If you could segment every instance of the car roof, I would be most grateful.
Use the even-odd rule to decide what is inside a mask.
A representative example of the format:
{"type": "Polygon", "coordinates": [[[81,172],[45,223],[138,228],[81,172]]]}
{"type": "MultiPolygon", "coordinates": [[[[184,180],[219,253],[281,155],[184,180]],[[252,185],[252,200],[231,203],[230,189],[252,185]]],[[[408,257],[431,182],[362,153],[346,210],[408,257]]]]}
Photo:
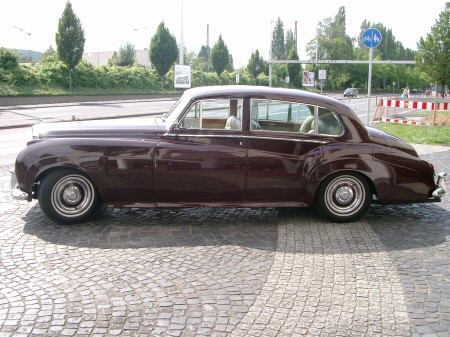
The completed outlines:
{"type": "Polygon", "coordinates": [[[224,85],[220,86],[208,86],[198,87],[186,90],[185,93],[191,95],[192,97],[208,95],[218,95],[216,96],[225,95],[243,95],[247,96],[270,95],[290,96],[295,97],[305,97],[305,96],[317,98],[325,96],[309,92],[303,90],[283,88],[273,87],[260,86],[242,85],[224,85]]]}

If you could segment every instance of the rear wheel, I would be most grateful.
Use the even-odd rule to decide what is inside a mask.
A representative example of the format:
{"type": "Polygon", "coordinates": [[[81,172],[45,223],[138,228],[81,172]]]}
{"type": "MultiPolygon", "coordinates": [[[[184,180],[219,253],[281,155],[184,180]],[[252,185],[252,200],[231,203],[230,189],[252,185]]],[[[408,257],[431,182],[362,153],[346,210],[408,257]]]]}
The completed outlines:
{"type": "Polygon", "coordinates": [[[81,222],[89,219],[95,211],[98,205],[98,195],[92,182],[84,175],[76,171],[67,169],[62,169],[51,172],[43,178],[39,186],[38,193],[38,198],[39,204],[44,213],[51,219],[59,223],[72,223],[81,222]]]}
{"type": "Polygon", "coordinates": [[[347,173],[343,174],[338,174],[327,178],[321,185],[317,194],[316,205],[316,209],[319,214],[332,221],[339,222],[349,222],[358,219],[367,209],[372,198],[372,192],[365,178],[359,174],[353,173],[347,173]]]}

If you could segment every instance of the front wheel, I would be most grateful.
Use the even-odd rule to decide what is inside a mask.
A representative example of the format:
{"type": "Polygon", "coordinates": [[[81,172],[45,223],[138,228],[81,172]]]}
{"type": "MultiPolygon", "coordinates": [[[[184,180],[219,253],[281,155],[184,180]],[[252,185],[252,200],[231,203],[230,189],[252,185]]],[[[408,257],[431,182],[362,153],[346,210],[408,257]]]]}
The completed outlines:
{"type": "Polygon", "coordinates": [[[358,174],[349,173],[330,176],[321,185],[318,191],[315,205],[318,213],[323,216],[332,221],[339,222],[349,222],[358,219],[367,209],[372,198],[371,190],[366,180],[358,174]]]}
{"type": "Polygon", "coordinates": [[[51,219],[59,223],[72,223],[81,222],[89,219],[95,211],[99,203],[96,190],[92,182],[84,175],[75,171],[67,169],[60,169],[62,170],[53,171],[44,177],[40,183],[38,191],[38,198],[39,204],[44,213],[51,219]]]}

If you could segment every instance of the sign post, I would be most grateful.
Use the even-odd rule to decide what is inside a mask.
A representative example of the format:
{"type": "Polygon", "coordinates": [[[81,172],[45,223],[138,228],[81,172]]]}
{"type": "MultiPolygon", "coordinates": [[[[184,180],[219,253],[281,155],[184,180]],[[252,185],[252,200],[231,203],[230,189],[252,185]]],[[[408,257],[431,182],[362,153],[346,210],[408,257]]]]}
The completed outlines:
{"type": "Polygon", "coordinates": [[[326,80],[326,70],[319,70],[318,75],[321,85],[321,94],[323,90],[323,81],[326,80]]]}
{"type": "Polygon", "coordinates": [[[374,48],[378,47],[382,40],[382,36],[379,30],[375,28],[369,28],[363,35],[362,40],[363,44],[369,49],[369,60],[368,83],[368,93],[367,91],[368,99],[367,125],[369,125],[370,120],[371,98],[371,86],[372,74],[373,52],[374,48]]]}

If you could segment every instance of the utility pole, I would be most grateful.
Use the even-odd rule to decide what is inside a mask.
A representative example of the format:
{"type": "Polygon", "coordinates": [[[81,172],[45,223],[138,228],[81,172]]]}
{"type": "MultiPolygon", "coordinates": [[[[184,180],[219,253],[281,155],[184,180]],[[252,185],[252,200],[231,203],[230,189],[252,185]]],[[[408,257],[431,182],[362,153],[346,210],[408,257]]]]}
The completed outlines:
{"type": "Polygon", "coordinates": [[[317,39],[316,44],[315,59],[316,66],[317,68],[318,60],[318,50],[319,44],[317,39]]]}
{"type": "Polygon", "coordinates": [[[209,71],[209,66],[210,54],[209,37],[209,24],[207,24],[207,35],[206,46],[207,50],[206,61],[206,69],[208,73],[209,71]]]}
{"type": "Polygon", "coordinates": [[[298,54],[298,42],[297,44],[298,38],[298,31],[297,20],[295,20],[295,49],[298,54]]]}
{"type": "Polygon", "coordinates": [[[183,21],[184,17],[183,8],[183,0],[181,0],[181,30],[180,47],[180,55],[179,60],[181,65],[185,64],[184,63],[184,50],[183,33],[183,21]]]}
{"type": "Polygon", "coordinates": [[[270,41],[269,54],[269,87],[273,86],[272,85],[272,36],[273,32],[272,34],[273,27],[272,29],[273,21],[270,21],[270,36],[269,43],[270,41]]]}

